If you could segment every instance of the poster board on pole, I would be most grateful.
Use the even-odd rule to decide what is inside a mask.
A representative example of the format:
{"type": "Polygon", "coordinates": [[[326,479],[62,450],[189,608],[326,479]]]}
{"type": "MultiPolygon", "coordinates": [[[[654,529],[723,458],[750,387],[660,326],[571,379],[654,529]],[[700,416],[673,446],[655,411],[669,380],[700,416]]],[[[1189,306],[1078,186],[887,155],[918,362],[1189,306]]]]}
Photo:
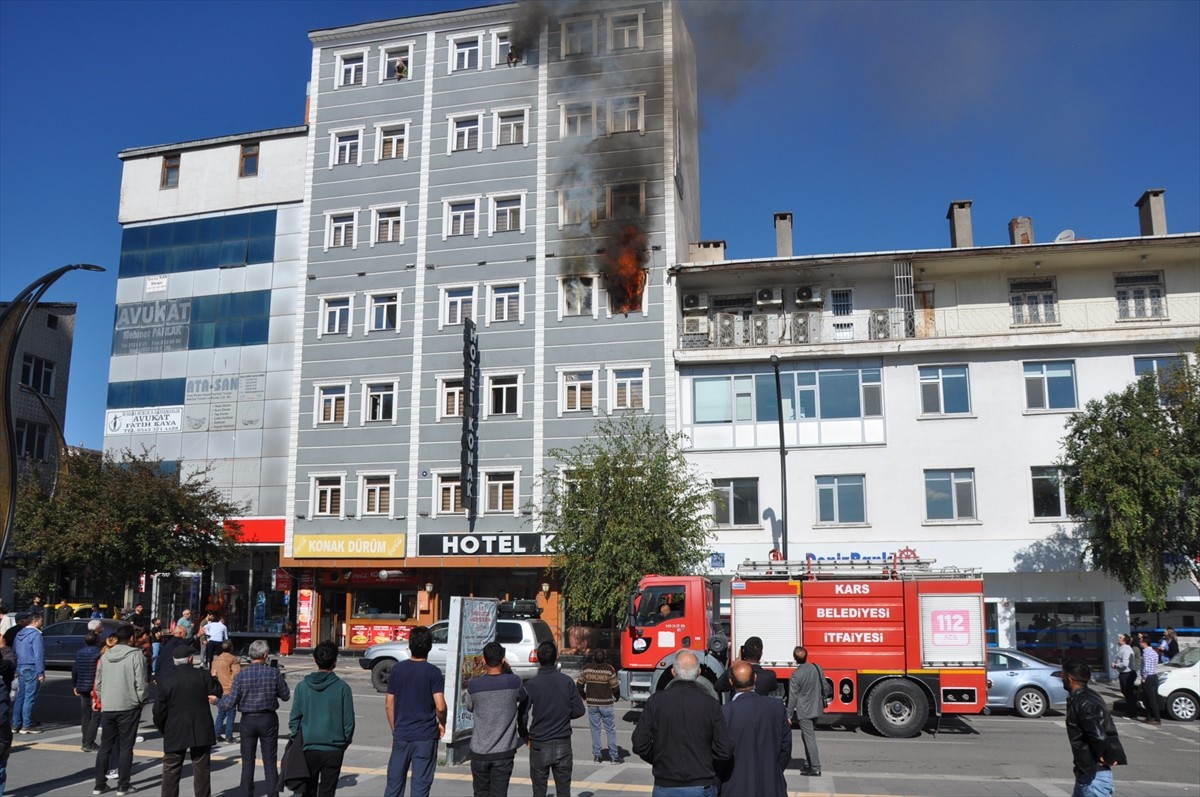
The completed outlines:
{"type": "Polygon", "coordinates": [[[449,619],[445,695],[447,702],[447,729],[443,740],[449,745],[469,737],[473,728],[473,716],[465,707],[466,686],[471,677],[485,672],[482,656],[483,646],[495,639],[499,600],[491,598],[472,598],[451,596],[449,619]]]}

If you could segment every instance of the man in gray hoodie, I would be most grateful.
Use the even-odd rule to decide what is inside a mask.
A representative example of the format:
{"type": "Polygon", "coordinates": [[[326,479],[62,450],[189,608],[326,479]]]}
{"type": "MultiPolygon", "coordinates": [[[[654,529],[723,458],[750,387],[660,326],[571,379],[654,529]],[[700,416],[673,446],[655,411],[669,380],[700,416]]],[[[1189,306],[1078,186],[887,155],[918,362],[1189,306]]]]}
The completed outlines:
{"type": "Polygon", "coordinates": [[[130,646],[134,627],[124,624],[114,632],[118,643],[101,657],[95,678],[95,687],[101,704],[102,720],[102,743],[96,759],[94,796],[108,792],[106,781],[107,764],[114,745],[118,751],[118,775],[117,796],[121,797],[135,791],[130,782],[134,742],[143,707],[149,697],[145,659],[142,649],[130,646]]]}

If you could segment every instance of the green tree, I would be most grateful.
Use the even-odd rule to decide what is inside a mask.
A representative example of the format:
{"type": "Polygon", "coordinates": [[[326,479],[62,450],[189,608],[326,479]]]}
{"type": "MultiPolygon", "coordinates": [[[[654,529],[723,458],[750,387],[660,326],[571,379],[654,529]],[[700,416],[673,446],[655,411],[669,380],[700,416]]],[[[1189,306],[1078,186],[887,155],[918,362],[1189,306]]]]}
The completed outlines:
{"type": "Polygon", "coordinates": [[[553,449],[547,454],[560,465],[539,475],[543,490],[540,506],[530,507],[546,533],[555,533],[553,565],[563,579],[563,592],[570,612],[577,620],[597,622],[619,615],[625,605],[625,598],[645,573],[689,574],[697,571],[707,552],[708,537],[707,522],[714,496],[710,483],[691,468],[683,455],[684,435],[669,433],[646,417],[631,413],[617,418],[604,419],[597,425],[594,436],[572,449],[553,449]]]}
{"type": "Polygon", "coordinates": [[[1183,357],[1179,365],[1146,375],[1122,391],[1090,402],[1068,422],[1060,466],[1064,469],[1066,494],[1093,565],[1116,579],[1127,591],[1140,593],[1153,610],[1164,607],[1170,584],[1187,577],[1200,589],[1200,367],[1183,357]]]}
{"type": "Polygon", "coordinates": [[[60,475],[52,496],[35,472],[23,478],[18,491],[14,548],[37,556],[19,585],[24,590],[44,589],[60,571],[80,575],[109,601],[117,598],[128,584],[135,583],[142,573],[173,572],[186,568],[210,565],[235,558],[239,554],[237,517],[245,508],[225,499],[209,480],[207,469],[183,477],[164,466],[160,460],[126,451],[118,455],[71,454],[66,472],[60,475]]]}

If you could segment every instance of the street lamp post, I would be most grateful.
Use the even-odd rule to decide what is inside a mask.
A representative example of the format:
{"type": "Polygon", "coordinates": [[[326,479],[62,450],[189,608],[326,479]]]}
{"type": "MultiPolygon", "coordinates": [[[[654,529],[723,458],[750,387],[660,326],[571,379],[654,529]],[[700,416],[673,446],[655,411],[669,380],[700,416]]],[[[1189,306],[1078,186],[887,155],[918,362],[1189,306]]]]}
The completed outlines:
{"type": "MultiPolygon", "coordinates": [[[[17,346],[23,327],[41,298],[53,283],[66,273],[79,269],[97,272],[106,271],[103,267],[90,264],[74,264],[61,267],[40,277],[18,294],[0,313],[0,367],[3,377],[0,381],[0,473],[5,474],[0,480],[0,561],[4,559],[10,539],[11,529],[16,510],[17,476],[17,456],[13,410],[9,389],[13,382],[13,369],[17,346]]],[[[58,424],[51,413],[51,421],[58,424]]]]}
{"type": "Polygon", "coordinates": [[[787,489],[786,444],[784,434],[784,425],[781,378],[780,373],[780,360],[778,356],[773,354],[770,359],[774,372],[777,403],[777,415],[778,421],[781,489],[781,507],[780,511],[781,533],[780,550],[783,560],[788,560],[788,527],[787,514],[788,508],[787,489]]]}

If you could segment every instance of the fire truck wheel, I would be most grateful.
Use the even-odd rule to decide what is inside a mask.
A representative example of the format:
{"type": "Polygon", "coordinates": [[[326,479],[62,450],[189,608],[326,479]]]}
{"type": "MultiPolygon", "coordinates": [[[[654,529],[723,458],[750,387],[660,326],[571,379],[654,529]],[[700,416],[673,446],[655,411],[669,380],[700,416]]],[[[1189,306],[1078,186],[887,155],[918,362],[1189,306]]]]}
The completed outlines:
{"type": "Polygon", "coordinates": [[[871,723],[882,735],[892,738],[906,738],[918,734],[927,720],[929,709],[927,697],[918,686],[908,681],[899,679],[888,679],[876,685],[868,699],[868,712],[871,723]]]}
{"type": "Polygon", "coordinates": [[[392,659],[381,659],[372,666],[371,673],[371,679],[373,687],[380,693],[386,693],[388,688],[388,682],[392,668],[396,662],[392,659]]]}
{"type": "Polygon", "coordinates": [[[1038,718],[1044,715],[1047,708],[1047,698],[1039,689],[1032,687],[1026,687],[1019,690],[1014,697],[1014,710],[1021,716],[1027,718],[1038,718]]]}

